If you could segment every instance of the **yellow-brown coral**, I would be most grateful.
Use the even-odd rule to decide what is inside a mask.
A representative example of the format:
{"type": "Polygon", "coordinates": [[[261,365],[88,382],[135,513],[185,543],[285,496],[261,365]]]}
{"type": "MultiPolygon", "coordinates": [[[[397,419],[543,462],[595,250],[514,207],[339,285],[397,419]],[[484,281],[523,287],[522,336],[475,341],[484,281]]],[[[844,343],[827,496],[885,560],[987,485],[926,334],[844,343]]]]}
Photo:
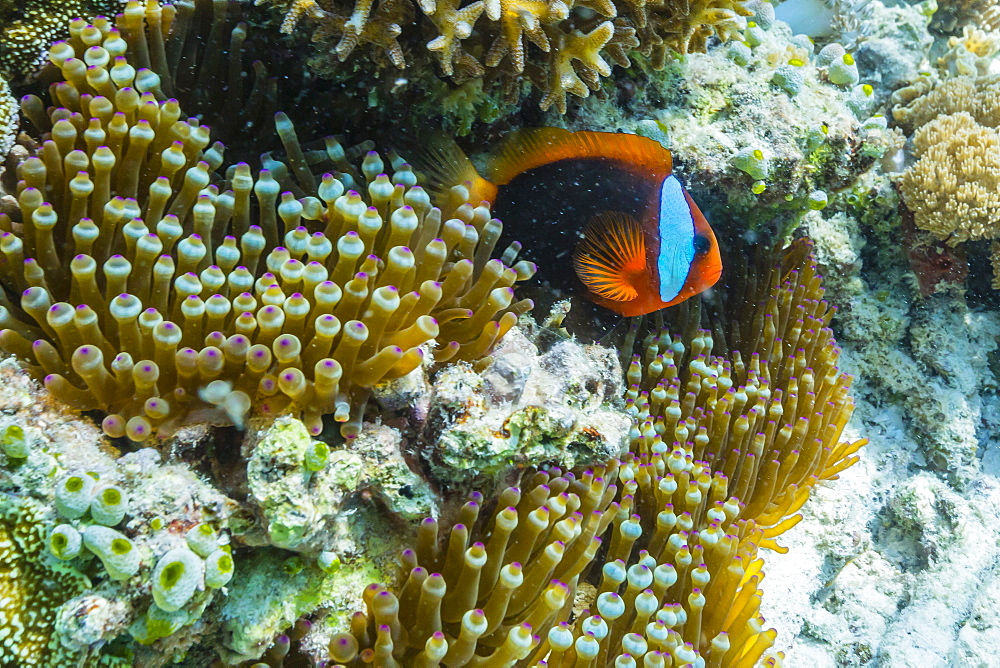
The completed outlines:
{"type": "Polygon", "coordinates": [[[0,630],[0,665],[26,667],[77,664],[81,658],[64,649],[53,630],[53,623],[62,605],[91,586],[88,579],[73,567],[61,562],[49,553],[46,534],[53,524],[45,521],[42,507],[34,502],[0,492],[0,630]]]}
{"type": "Polygon", "coordinates": [[[966,112],[982,125],[994,128],[1000,126],[1000,74],[979,76],[959,76],[937,83],[922,78],[912,85],[895,92],[892,97],[894,118],[908,133],[926,124],[938,116],[966,112]]]}
{"type": "Polygon", "coordinates": [[[670,50],[684,54],[692,52],[705,52],[708,38],[715,35],[724,41],[736,39],[742,41],[739,31],[746,27],[746,17],[753,14],[738,0],[695,0],[691,2],[677,2],[670,0],[657,0],[643,4],[645,15],[637,23],[640,42],[650,55],[654,67],[661,68],[670,50]]]}
{"type": "Polygon", "coordinates": [[[917,162],[905,171],[900,182],[900,189],[907,206],[913,213],[916,225],[953,245],[969,240],[988,239],[1000,236],[1000,135],[996,129],[979,124],[971,114],[963,112],[938,117],[917,130],[913,139],[913,149],[917,162]]]}
{"type": "MultiPolygon", "coordinates": [[[[401,584],[391,590],[376,584],[365,591],[367,613],[354,616],[350,631],[333,638],[330,658],[345,665],[498,665],[663,665],[755,666],[775,638],[760,616],[761,546],[779,550],[773,539],[799,521],[798,511],[818,482],[832,479],[855,462],[863,441],[839,441],[853,408],[849,394],[850,378],[836,368],[838,353],[827,325],[832,315],[806,244],[798,242],[754,279],[734,282],[720,315],[725,323],[739,317],[725,335],[733,349],[726,356],[713,356],[713,337],[703,330],[687,342],[664,335],[647,340],[646,356],[630,365],[627,404],[636,421],[630,453],[607,465],[575,474],[554,469],[533,474],[521,490],[510,488],[501,494],[491,518],[480,517],[478,497],[465,504],[445,543],[439,547],[437,522],[428,519],[420,530],[416,549],[403,552],[401,584]]],[[[764,660],[768,666],[780,662],[780,655],[764,660]]]]}
{"type": "MultiPolygon", "coordinates": [[[[904,202],[913,215],[916,226],[953,246],[964,241],[1000,238],[1000,199],[997,195],[1000,179],[1000,74],[978,76],[960,76],[937,83],[920,81],[893,94],[893,117],[906,129],[913,130],[913,155],[918,160],[902,174],[899,185],[904,202]]],[[[1000,256],[994,253],[991,258],[995,277],[1000,275],[1000,256]]]]}
{"type": "Polygon", "coordinates": [[[11,94],[7,81],[0,76],[0,156],[6,156],[14,141],[19,122],[19,110],[17,102],[11,94]]]}
{"type": "Polygon", "coordinates": [[[13,78],[30,74],[45,62],[45,52],[52,42],[67,35],[69,22],[74,19],[93,16],[101,12],[114,12],[118,5],[114,0],[25,0],[17,2],[0,2],[0,74],[13,78]]]}
{"type": "Polygon", "coordinates": [[[371,43],[398,68],[413,64],[404,62],[403,47],[411,46],[418,58],[425,49],[436,58],[443,74],[459,85],[471,78],[485,77],[502,82],[505,91],[517,97],[523,72],[541,93],[541,107],[566,111],[566,93],[582,98],[599,89],[601,78],[610,76],[611,68],[605,57],[624,68],[630,65],[629,54],[634,50],[650,57],[655,68],[662,67],[669,52],[705,51],[707,39],[716,34],[723,40],[742,39],[739,33],[751,12],[738,0],[655,0],[650,2],[594,0],[482,0],[464,5],[450,0],[394,0],[373,5],[372,0],[358,0],[351,9],[337,0],[257,0],[257,4],[271,2],[287,9],[283,30],[290,31],[306,16],[317,24],[313,39],[322,43],[337,39],[331,50],[342,63],[359,47],[371,43]],[[439,35],[429,42],[419,43],[424,25],[439,35]]]}
{"type": "Polygon", "coordinates": [[[435,362],[484,356],[531,302],[513,302],[512,283],[533,273],[532,265],[489,258],[502,228],[485,206],[469,203],[465,187],[455,188],[447,212],[434,208],[405,163],[388,170],[379,155],[370,151],[358,171],[330,139],[323,157],[343,174],[314,177],[289,120],[280,113],[275,124],[288,153],[287,165],[270,158],[255,180],[247,164],[232,165],[222,176],[223,145],[210,143],[210,129],[183,115],[176,100],[165,100],[157,74],[131,65],[125,54],[128,42],[107,22],[88,27],[77,41],[56,43],[49,54],[66,79],[54,86],[55,104],[46,111],[38,98],[26,98],[23,112],[45,133],[38,154],[18,165],[18,220],[0,214],[0,280],[21,296],[19,303],[5,300],[0,312],[0,347],[29,361],[53,394],[77,409],[102,409],[106,433],[140,440],[190,421],[241,422],[252,406],[266,413],[300,411],[314,433],[320,431],[322,415],[333,414],[347,437],[357,433],[371,386],[405,374],[422,363],[428,341],[441,342],[435,362]]]}
{"type": "Polygon", "coordinates": [[[938,5],[929,25],[929,30],[933,33],[940,35],[958,35],[966,25],[977,25],[986,30],[993,30],[1000,26],[996,23],[996,11],[998,6],[995,0],[942,0],[938,5]]]}

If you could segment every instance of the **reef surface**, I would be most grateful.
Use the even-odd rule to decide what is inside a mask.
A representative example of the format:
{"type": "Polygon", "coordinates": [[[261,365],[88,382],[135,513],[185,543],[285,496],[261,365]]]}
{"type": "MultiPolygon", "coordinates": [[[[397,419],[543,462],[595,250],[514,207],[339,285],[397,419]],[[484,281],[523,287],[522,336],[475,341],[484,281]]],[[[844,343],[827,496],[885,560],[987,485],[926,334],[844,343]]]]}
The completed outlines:
{"type": "Polygon", "coordinates": [[[630,2],[497,0],[462,3],[196,0],[17,4],[0,0],[0,80],[0,581],[0,664],[5,666],[456,665],[995,666],[1000,606],[1000,199],[1000,8],[988,2],[630,2]],[[671,150],[677,173],[729,252],[721,284],[631,336],[623,322],[605,336],[578,295],[547,295],[546,272],[573,269],[518,260],[517,230],[497,224],[464,183],[439,193],[405,159],[429,126],[450,132],[480,164],[492,142],[516,128],[542,125],[643,135],[671,150]],[[185,326],[183,334],[132,311],[125,287],[185,326]]]}

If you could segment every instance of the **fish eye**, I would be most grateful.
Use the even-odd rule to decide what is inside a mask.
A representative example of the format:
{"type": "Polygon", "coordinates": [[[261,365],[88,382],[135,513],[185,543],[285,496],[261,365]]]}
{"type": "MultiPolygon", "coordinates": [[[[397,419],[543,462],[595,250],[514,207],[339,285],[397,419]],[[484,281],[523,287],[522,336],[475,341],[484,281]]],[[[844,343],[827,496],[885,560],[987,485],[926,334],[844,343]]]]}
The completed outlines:
{"type": "Polygon", "coordinates": [[[693,237],[694,248],[697,255],[703,255],[709,251],[711,247],[711,243],[707,236],[698,234],[693,237]]]}

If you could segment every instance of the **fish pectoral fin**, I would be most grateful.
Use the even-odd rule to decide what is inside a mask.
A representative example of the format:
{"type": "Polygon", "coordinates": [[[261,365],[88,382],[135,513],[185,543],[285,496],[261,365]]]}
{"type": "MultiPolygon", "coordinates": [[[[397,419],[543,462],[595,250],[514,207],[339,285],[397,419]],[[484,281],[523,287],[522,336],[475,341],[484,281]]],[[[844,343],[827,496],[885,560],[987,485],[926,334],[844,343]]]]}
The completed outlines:
{"type": "Polygon", "coordinates": [[[621,302],[630,301],[637,297],[647,275],[645,243],[641,226],[633,217],[619,212],[603,212],[590,221],[584,229],[585,238],[578,243],[573,254],[573,264],[577,275],[587,288],[595,294],[608,300],[621,302]]]}

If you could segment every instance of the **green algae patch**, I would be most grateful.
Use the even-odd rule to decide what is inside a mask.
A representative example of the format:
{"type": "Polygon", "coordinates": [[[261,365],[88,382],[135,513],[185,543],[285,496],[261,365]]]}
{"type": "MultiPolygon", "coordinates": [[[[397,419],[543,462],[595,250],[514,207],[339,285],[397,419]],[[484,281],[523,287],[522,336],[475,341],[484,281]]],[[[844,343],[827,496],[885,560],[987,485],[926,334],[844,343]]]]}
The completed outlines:
{"type": "Polygon", "coordinates": [[[240,559],[238,566],[240,575],[230,583],[227,596],[218,612],[218,619],[222,622],[223,636],[220,655],[229,664],[253,660],[261,656],[276,636],[292,626],[298,618],[313,611],[322,599],[324,581],[327,577],[320,569],[312,567],[303,568],[291,575],[285,564],[290,555],[287,551],[269,548],[259,548],[248,558],[240,559]]]}

